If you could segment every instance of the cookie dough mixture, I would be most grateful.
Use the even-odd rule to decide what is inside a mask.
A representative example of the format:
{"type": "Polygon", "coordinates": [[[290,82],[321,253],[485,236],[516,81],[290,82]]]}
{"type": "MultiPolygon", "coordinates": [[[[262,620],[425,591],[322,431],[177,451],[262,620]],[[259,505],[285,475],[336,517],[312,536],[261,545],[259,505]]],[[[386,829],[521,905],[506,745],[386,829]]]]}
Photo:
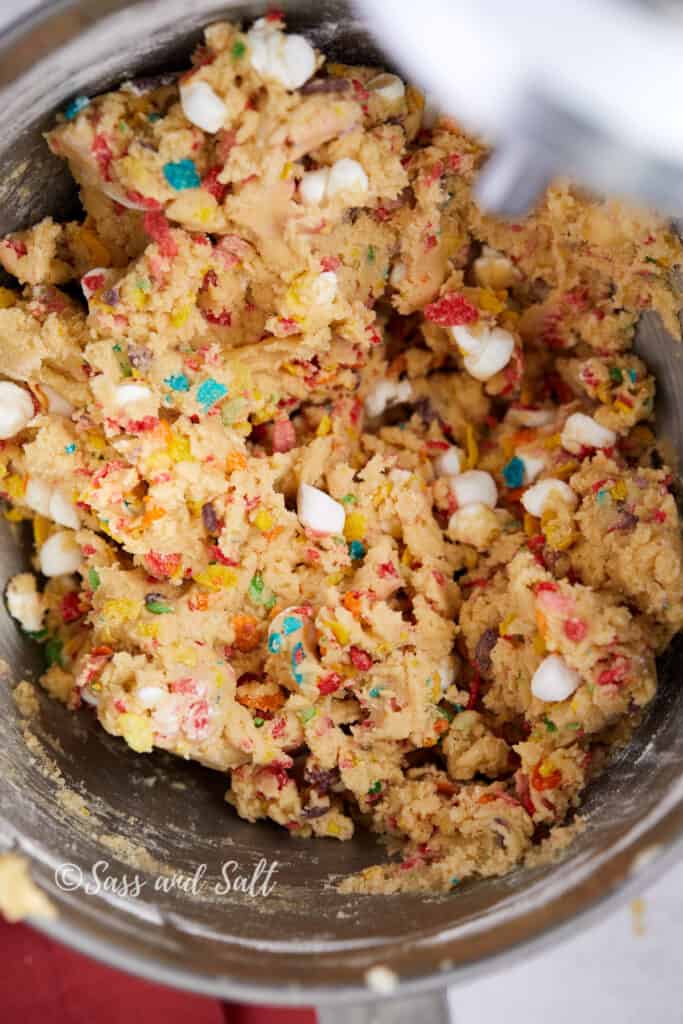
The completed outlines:
{"type": "Polygon", "coordinates": [[[44,688],[74,709],[87,704],[102,726],[139,753],[161,748],[227,773],[227,800],[249,821],[270,817],[294,836],[348,838],[363,825],[387,838],[395,859],[342,883],[356,891],[446,890],[466,877],[498,875],[564,844],[584,788],[656,693],[655,659],[683,624],[682,546],[671,478],[652,435],[654,381],[631,347],[639,315],[653,308],[679,337],[673,269],[683,262],[681,247],[665,222],[556,184],[524,223],[499,223],[478,212],[470,192],[485,149],[449,119],[428,117],[422,95],[390,73],[328,63],[274,13],[247,29],[224,23],[210,26],[188,72],[72,100],[46,139],[79,184],[85,218],[65,225],[47,219],[0,242],[0,261],[20,285],[0,291],[0,484],[10,520],[32,522],[35,571],[10,580],[6,602],[23,629],[45,644],[44,688]]]}

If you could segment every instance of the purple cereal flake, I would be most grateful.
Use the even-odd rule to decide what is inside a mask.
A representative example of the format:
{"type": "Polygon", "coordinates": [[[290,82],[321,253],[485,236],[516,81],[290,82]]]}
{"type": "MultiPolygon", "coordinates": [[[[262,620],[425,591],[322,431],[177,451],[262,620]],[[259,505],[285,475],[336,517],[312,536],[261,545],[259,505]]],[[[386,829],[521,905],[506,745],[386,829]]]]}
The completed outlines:
{"type": "Polygon", "coordinates": [[[214,506],[210,501],[202,505],[201,513],[203,525],[208,533],[215,534],[218,529],[218,518],[214,506]]]}
{"type": "Polygon", "coordinates": [[[328,792],[333,786],[340,782],[341,777],[338,767],[327,770],[317,769],[307,769],[305,773],[305,781],[317,790],[321,794],[328,792]]]}
{"type": "Polygon", "coordinates": [[[102,296],[103,301],[109,306],[114,306],[118,305],[120,301],[120,297],[118,289],[113,287],[104,292],[102,296]]]}
{"type": "Polygon", "coordinates": [[[331,77],[333,78],[319,78],[313,79],[308,82],[299,90],[301,95],[328,94],[345,92],[349,90],[351,84],[348,79],[331,77]]]}
{"type": "Polygon", "coordinates": [[[634,530],[640,519],[634,513],[627,509],[620,510],[620,512],[616,520],[608,530],[608,532],[621,531],[629,531],[634,530]]]}
{"type": "Polygon", "coordinates": [[[146,94],[159,88],[173,84],[179,76],[180,72],[167,72],[156,75],[144,76],[124,82],[122,88],[125,91],[137,96],[141,96],[146,94]]]}
{"type": "Polygon", "coordinates": [[[149,369],[153,361],[153,353],[151,349],[145,346],[129,343],[127,347],[128,357],[129,362],[132,367],[143,372],[149,369]]]}
{"type": "Polygon", "coordinates": [[[488,628],[481,635],[477,643],[475,651],[474,660],[481,675],[485,677],[489,675],[492,667],[491,658],[491,654],[497,642],[499,634],[497,629],[492,628],[488,628]]]}
{"type": "Polygon", "coordinates": [[[330,809],[330,806],[319,806],[310,806],[303,809],[302,813],[302,817],[308,820],[318,819],[328,813],[330,809]]]}

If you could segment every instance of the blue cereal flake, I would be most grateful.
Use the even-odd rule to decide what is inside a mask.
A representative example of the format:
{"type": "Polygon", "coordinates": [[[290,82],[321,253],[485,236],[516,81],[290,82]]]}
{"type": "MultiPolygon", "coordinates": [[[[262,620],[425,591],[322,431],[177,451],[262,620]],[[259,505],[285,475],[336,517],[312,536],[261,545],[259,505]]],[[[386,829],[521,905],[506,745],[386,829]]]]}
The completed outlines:
{"type": "Polygon", "coordinates": [[[376,698],[380,697],[381,693],[381,687],[372,687],[369,692],[369,696],[372,698],[376,698]]]}
{"type": "Polygon", "coordinates": [[[597,494],[597,501],[599,505],[604,505],[610,501],[610,496],[609,492],[605,489],[601,489],[597,494]]]}
{"type": "Polygon", "coordinates": [[[524,463],[519,457],[515,456],[503,467],[503,475],[506,485],[510,488],[518,488],[522,486],[524,478],[524,463]]]}
{"type": "Polygon", "coordinates": [[[268,639],[268,649],[271,653],[276,654],[280,652],[282,648],[282,635],[278,632],[273,632],[268,639]]]}
{"type": "Polygon", "coordinates": [[[67,121],[71,121],[75,119],[78,114],[90,104],[90,98],[84,95],[80,95],[73,98],[67,105],[64,111],[64,115],[67,121]]]}
{"type": "Polygon", "coordinates": [[[170,187],[177,191],[199,187],[201,183],[200,176],[194,163],[190,158],[185,158],[175,162],[169,162],[164,165],[163,170],[164,176],[170,187]]]}
{"type": "Polygon", "coordinates": [[[190,382],[185,374],[179,374],[177,375],[172,375],[164,380],[164,383],[168,385],[173,391],[182,392],[186,392],[190,390],[190,382]]]}
{"type": "Polygon", "coordinates": [[[629,378],[632,383],[636,383],[637,381],[637,371],[632,368],[628,370],[628,374],[629,378]]]}
{"type": "Polygon", "coordinates": [[[207,410],[228,393],[227,387],[210,377],[199,386],[197,394],[197,401],[207,410]]]}
{"type": "Polygon", "coordinates": [[[285,635],[289,635],[301,629],[303,624],[301,618],[291,615],[293,616],[286,616],[283,622],[283,631],[285,635]]]}
{"type": "Polygon", "coordinates": [[[294,646],[291,653],[291,665],[292,673],[296,683],[300,685],[303,681],[303,675],[299,670],[299,665],[305,660],[306,656],[305,651],[301,642],[297,642],[294,646]]]}
{"type": "Polygon", "coordinates": [[[68,454],[73,454],[76,452],[77,448],[76,444],[72,442],[72,443],[67,444],[65,447],[65,452],[68,454]]]}
{"type": "Polygon", "coordinates": [[[365,547],[361,541],[354,540],[349,543],[348,547],[350,556],[354,560],[358,560],[363,558],[366,552],[365,547]]]}

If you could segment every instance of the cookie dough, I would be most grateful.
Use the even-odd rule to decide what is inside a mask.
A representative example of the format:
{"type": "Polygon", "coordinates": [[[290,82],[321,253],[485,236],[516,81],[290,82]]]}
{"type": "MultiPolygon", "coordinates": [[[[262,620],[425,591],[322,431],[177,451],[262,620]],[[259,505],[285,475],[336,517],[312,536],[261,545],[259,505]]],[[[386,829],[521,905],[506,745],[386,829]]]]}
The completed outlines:
{"type": "Polygon", "coordinates": [[[0,482],[8,519],[33,523],[35,571],[11,580],[5,599],[23,629],[45,645],[44,688],[73,709],[86,705],[105,729],[142,754],[159,747],[229,775],[228,801],[250,822],[268,817],[298,837],[349,838],[360,825],[387,837],[395,859],[342,883],[359,893],[449,889],[467,877],[496,875],[567,845],[583,790],[656,693],[655,659],[683,624],[682,550],[672,479],[652,433],[655,381],[630,348],[639,315],[653,309],[679,338],[674,270],[683,260],[680,242],[657,216],[588,197],[557,181],[533,215],[521,223],[498,223],[475,208],[471,188],[486,149],[446,117],[427,127],[421,93],[379,69],[328,63],[274,13],[247,30],[223,22],[210,27],[186,74],[131,82],[106,95],[73,99],[46,140],[67,161],[82,194],[83,222],[43,222],[0,242],[0,261],[22,288],[1,290],[0,482]]]}

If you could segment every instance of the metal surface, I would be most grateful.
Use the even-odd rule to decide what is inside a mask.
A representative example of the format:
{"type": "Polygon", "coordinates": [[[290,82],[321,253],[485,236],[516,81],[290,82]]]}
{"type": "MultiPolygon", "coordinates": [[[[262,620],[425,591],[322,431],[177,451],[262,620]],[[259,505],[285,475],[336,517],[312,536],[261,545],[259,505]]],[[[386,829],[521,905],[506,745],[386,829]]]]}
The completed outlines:
{"type": "MultiPolygon", "coordinates": [[[[589,826],[559,865],[520,871],[506,878],[466,884],[449,896],[356,897],[338,895],[330,881],[382,858],[381,849],[370,836],[342,844],[324,840],[296,842],[274,826],[241,822],[223,802],[225,779],[221,775],[164,755],[138,755],[100,729],[87,709],[73,714],[43,695],[40,720],[28,738],[7,686],[0,686],[0,848],[15,845],[29,856],[34,876],[61,911],[57,920],[40,925],[47,933],[109,963],[167,983],[215,995],[271,1003],[359,1003],[379,992],[368,992],[366,971],[380,964],[396,974],[400,998],[470,978],[510,956],[520,957],[604,910],[677,853],[683,831],[683,700],[678,647],[663,662],[659,695],[633,742],[588,793],[585,810],[589,826]],[[88,877],[94,864],[105,859],[111,876],[139,875],[145,886],[138,898],[57,889],[54,868],[69,861],[88,877]],[[278,862],[275,890],[268,897],[216,892],[224,862],[237,862],[246,876],[262,858],[278,862]],[[201,863],[207,865],[200,892],[154,890],[154,878],[161,872],[191,875],[201,863]]],[[[0,47],[0,81],[4,119],[0,153],[0,233],[24,225],[49,212],[61,218],[74,204],[66,170],[48,154],[40,137],[55,108],[73,94],[108,87],[123,75],[181,64],[201,25],[221,11],[235,17],[262,9],[201,0],[192,5],[166,0],[136,8],[123,2],[52,4],[39,18],[28,18],[0,47]],[[117,10],[116,21],[100,23],[99,17],[117,10]]],[[[355,61],[373,53],[369,41],[342,4],[299,4],[289,23],[310,30],[321,47],[355,61]]],[[[682,362],[657,331],[643,340],[659,354],[665,431],[680,452],[683,446],[676,399],[683,389],[682,362]]],[[[15,679],[40,672],[38,650],[21,638],[3,608],[0,612],[0,652],[15,679]]],[[[0,585],[25,564],[24,549],[10,524],[0,518],[0,585]]]]}

